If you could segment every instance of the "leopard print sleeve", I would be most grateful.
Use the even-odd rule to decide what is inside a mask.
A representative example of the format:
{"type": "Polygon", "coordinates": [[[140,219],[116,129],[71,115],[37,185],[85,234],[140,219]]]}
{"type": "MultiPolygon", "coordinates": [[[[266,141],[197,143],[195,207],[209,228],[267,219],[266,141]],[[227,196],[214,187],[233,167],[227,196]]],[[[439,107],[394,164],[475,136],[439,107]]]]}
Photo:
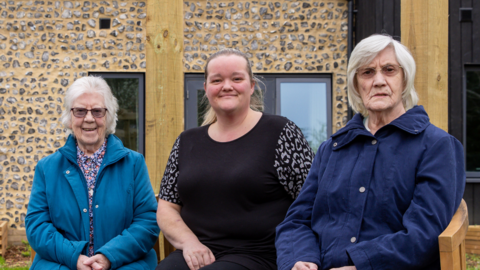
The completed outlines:
{"type": "Polygon", "coordinates": [[[159,196],[159,198],[169,202],[181,205],[183,204],[180,200],[177,188],[177,183],[179,172],[178,162],[179,152],[179,147],[180,137],[178,137],[174,144],[169,157],[163,177],[161,182],[161,186],[159,196]]]}
{"type": "Polygon", "coordinates": [[[287,193],[291,195],[293,199],[296,199],[302,187],[311,167],[314,156],[314,153],[308,143],[300,129],[292,121],[288,121],[281,133],[279,137],[275,153],[275,157],[274,168],[276,171],[280,182],[284,187],[287,193]]]}

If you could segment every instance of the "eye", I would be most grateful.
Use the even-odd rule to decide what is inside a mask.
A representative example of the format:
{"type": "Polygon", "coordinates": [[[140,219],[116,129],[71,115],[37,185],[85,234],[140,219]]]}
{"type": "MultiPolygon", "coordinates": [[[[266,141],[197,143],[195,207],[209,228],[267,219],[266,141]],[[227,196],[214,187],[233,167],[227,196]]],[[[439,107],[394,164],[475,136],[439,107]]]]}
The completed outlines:
{"type": "Polygon", "coordinates": [[[395,66],[390,65],[388,66],[383,67],[383,72],[388,75],[392,74],[392,75],[396,73],[397,69],[395,66]]]}
{"type": "Polygon", "coordinates": [[[374,70],[372,69],[363,69],[365,70],[361,71],[361,74],[366,75],[370,75],[374,73],[374,70]]]}

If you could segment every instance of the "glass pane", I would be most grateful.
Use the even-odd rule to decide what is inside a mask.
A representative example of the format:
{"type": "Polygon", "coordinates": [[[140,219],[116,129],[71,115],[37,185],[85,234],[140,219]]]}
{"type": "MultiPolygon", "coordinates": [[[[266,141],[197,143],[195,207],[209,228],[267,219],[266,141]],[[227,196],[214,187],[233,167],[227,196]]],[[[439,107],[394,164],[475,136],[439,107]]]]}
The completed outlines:
{"type": "Polygon", "coordinates": [[[479,137],[480,131],[480,71],[468,71],[467,74],[466,97],[466,134],[466,170],[480,172],[480,141],[479,137]]]}
{"type": "Polygon", "coordinates": [[[326,140],[328,135],[327,130],[328,117],[327,106],[327,87],[326,83],[280,83],[280,115],[285,116],[296,124],[302,131],[313,150],[316,152],[321,143],[326,140]]]}
{"type": "Polygon", "coordinates": [[[138,130],[139,126],[139,102],[138,98],[139,84],[139,79],[135,78],[105,78],[106,81],[110,87],[115,97],[117,98],[119,107],[118,118],[115,135],[121,139],[125,147],[135,151],[139,151],[139,134],[138,130]]]}

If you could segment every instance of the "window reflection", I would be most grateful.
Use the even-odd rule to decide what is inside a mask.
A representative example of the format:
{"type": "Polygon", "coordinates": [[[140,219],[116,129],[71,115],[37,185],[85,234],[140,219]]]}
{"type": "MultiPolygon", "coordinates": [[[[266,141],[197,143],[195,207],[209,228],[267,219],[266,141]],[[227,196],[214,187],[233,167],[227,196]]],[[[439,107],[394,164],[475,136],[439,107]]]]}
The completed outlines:
{"type": "Polygon", "coordinates": [[[328,121],[327,96],[327,87],[326,83],[304,83],[297,82],[293,83],[280,83],[280,115],[285,116],[296,124],[302,131],[305,137],[314,151],[316,152],[321,143],[325,141],[328,136],[327,125],[328,121]]]}
{"type": "Polygon", "coordinates": [[[139,126],[139,102],[138,97],[139,79],[135,78],[105,78],[112,91],[114,96],[117,98],[119,107],[117,125],[115,135],[121,139],[125,147],[126,147],[135,151],[139,151],[138,138],[139,134],[138,130],[139,126]]]}
{"type": "Polygon", "coordinates": [[[480,142],[479,138],[480,130],[480,71],[468,71],[467,74],[466,97],[466,160],[466,170],[480,172],[480,142]]]}

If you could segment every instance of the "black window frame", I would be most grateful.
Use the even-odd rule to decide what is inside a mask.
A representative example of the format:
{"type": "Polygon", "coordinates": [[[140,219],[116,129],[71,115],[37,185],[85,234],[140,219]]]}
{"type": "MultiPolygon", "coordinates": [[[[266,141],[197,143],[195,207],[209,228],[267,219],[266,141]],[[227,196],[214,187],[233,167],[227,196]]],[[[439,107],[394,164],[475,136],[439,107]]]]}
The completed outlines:
{"type": "Polygon", "coordinates": [[[135,78],[139,79],[139,90],[138,95],[139,105],[138,104],[139,111],[138,141],[138,152],[144,156],[145,156],[145,89],[145,73],[134,72],[99,72],[93,71],[95,72],[88,72],[89,75],[100,76],[105,79],[116,79],[135,78]]]}
{"type": "Polygon", "coordinates": [[[464,159],[465,163],[466,181],[468,183],[480,183],[480,172],[466,171],[467,151],[468,151],[467,146],[467,89],[467,72],[472,71],[480,71],[480,64],[465,64],[463,71],[463,108],[462,112],[463,124],[462,123],[463,129],[463,135],[464,159]]]}
{"type": "MultiPolygon", "coordinates": [[[[262,90],[267,89],[264,93],[264,103],[265,107],[264,112],[272,114],[279,114],[277,103],[281,100],[277,98],[280,90],[279,85],[282,82],[323,82],[327,84],[327,139],[332,135],[333,123],[332,96],[333,98],[332,78],[332,74],[326,73],[256,73],[255,75],[264,83],[260,83],[260,87],[262,90]]],[[[185,130],[191,128],[196,127],[197,119],[193,119],[192,112],[197,116],[197,94],[190,93],[191,87],[197,86],[201,83],[203,89],[204,73],[184,73],[184,96],[185,106],[184,111],[185,115],[184,128],[185,130]]]]}

